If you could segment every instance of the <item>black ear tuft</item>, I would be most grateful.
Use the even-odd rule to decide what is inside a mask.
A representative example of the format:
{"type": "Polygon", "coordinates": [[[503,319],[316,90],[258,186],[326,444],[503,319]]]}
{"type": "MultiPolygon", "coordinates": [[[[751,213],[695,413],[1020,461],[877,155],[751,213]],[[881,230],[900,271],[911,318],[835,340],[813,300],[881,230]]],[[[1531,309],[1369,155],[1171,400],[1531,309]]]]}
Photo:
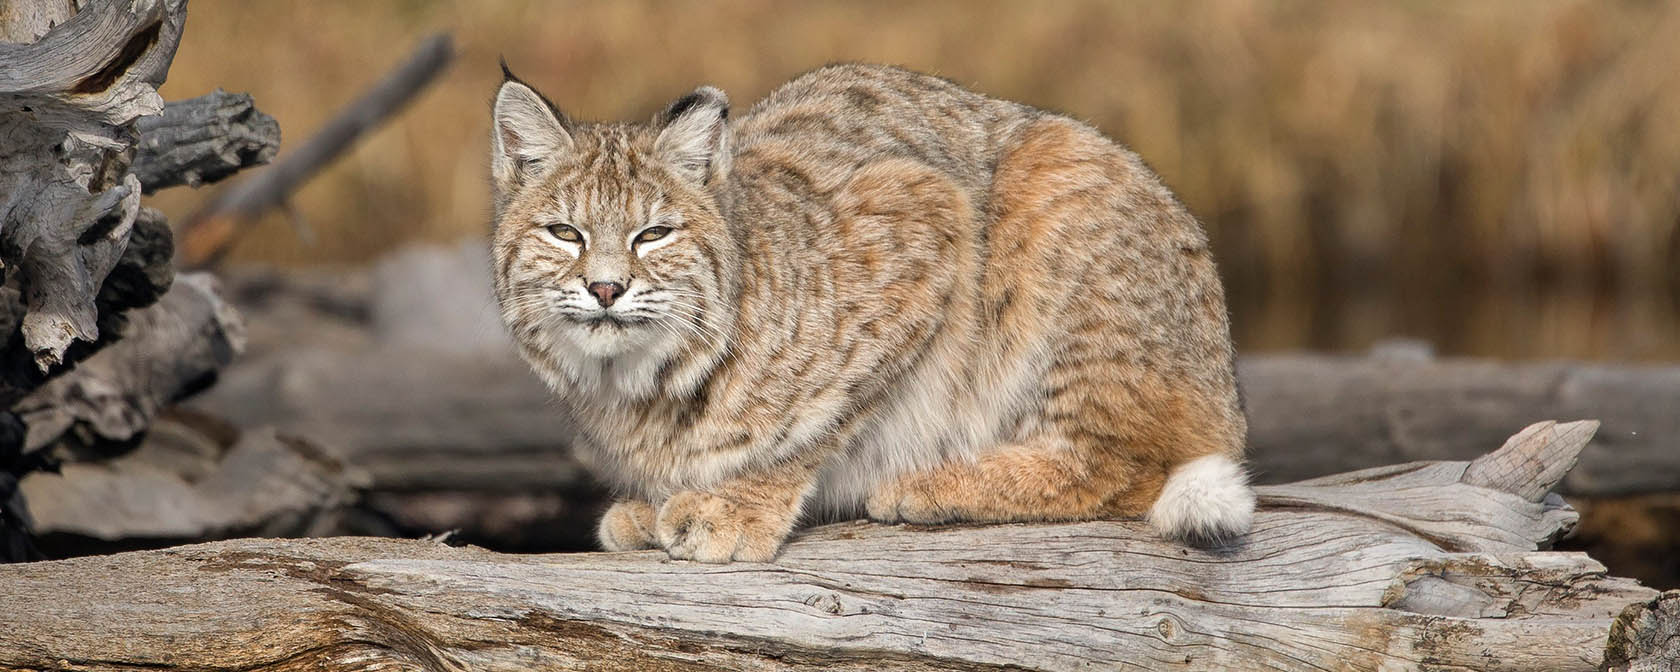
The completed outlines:
{"type": "Polygon", "coordinates": [[[703,185],[715,176],[729,173],[729,158],[727,115],[729,103],[727,95],[717,88],[702,86],[674,101],[654,118],[654,124],[660,130],[653,149],[681,172],[703,185]]]}
{"type": "Polygon", "coordinates": [[[702,97],[697,91],[683,96],[670,104],[665,111],[663,115],[664,122],[667,123],[679,117],[688,111],[701,101],[702,97]]]}
{"type": "Polygon", "coordinates": [[[513,73],[504,56],[499,56],[499,64],[504,77],[503,86],[509,83],[516,83],[532,90],[566,130],[570,132],[574,127],[572,120],[559,109],[548,97],[533,86],[513,73]]]}
{"type": "Polygon", "coordinates": [[[664,127],[701,107],[709,107],[715,109],[719,118],[728,120],[728,98],[722,91],[710,86],[703,86],[675,100],[655,117],[656,126],[664,127]]]}

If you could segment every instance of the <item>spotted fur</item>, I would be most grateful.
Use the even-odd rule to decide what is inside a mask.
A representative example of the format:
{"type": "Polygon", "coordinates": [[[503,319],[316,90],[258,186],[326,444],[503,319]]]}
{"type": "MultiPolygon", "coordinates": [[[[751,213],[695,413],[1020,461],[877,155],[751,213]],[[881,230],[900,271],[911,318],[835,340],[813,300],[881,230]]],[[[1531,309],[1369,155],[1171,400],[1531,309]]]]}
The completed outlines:
{"type": "Polygon", "coordinates": [[[886,522],[1066,520],[1147,515],[1169,537],[1224,537],[1245,532],[1253,502],[1239,467],[1246,426],[1238,404],[1224,299],[1205,236],[1196,221],[1134,154],[1073,119],[967,91],[945,80],[890,67],[841,64],[801,75],[732,121],[724,93],[703,86],[645,123],[586,124],[569,120],[530,87],[510,77],[495,99],[493,145],[495,288],[520,351],[577,421],[576,452],[623,497],[603,518],[599,538],[607,549],[663,548],[676,558],[768,561],[801,518],[865,514],[886,522]],[[625,291],[609,306],[589,286],[614,282],[625,291]]]}

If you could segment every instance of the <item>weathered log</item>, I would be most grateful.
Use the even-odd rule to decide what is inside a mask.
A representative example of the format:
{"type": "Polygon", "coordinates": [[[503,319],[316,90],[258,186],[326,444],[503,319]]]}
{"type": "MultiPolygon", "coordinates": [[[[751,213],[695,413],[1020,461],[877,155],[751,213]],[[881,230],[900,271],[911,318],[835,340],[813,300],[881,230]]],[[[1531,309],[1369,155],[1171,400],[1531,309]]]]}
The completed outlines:
{"type": "Polygon", "coordinates": [[[19,328],[28,310],[21,293],[9,287],[0,288],[0,334],[10,334],[9,338],[0,341],[0,407],[9,408],[17,401],[55,376],[117,339],[125,324],[127,311],[152,304],[166,292],[173,281],[174,271],[169,261],[173,250],[168,224],[158,211],[142,207],[136,217],[121,256],[104,280],[95,299],[100,337],[96,341],[75,343],[66,349],[61,366],[45,372],[39,369],[33,352],[26,344],[19,328]]]}
{"type": "Polygon", "coordinates": [[[1680,591],[1670,591],[1648,602],[1627,606],[1612,626],[1603,667],[1612,672],[1669,672],[1680,668],[1680,591]]]}
{"type": "MultiPolygon", "coordinates": [[[[38,556],[28,542],[29,513],[17,486],[20,479],[56,464],[57,459],[47,451],[31,450],[25,445],[26,427],[13,408],[17,401],[75,363],[80,362],[129,331],[127,310],[154,303],[170,287],[173,277],[171,236],[167,224],[156,211],[141,207],[121,256],[101,285],[95,301],[100,337],[94,342],[76,342],[66,349],[61,365],[49,371],[41,371],[19,328],[27,309],[21,295],[11,287],[0,288],[0,332],[11,336],[0,343],[0,409],[0,463],[0,561],[34,559],[38,556]]],[[[129,390],[136,397],[146,397],[145,390],[129,390]]]]}
{"type": "Polygon", "coordinates": [[[1602,663],[1636,666],[1673,658],[1674,599],[1615,576],[1584,555],[1537,550],[1574,522],[1574,513],[1554,495],[1537,497],[1590,435],[1590,423],[1542,424],[1477,461],[1410,464],[1263,489],[1254,532],[1236,547],[1202,550],[1159,541],[1138,521],[921,528],[850,523],[808,530],[770,564],[707,565],[668,561],[658,552],[516,557],[425,542],[364,539],[223,542],[173,549],[0,567],[10,609],[0,610],[0,669],[446,670],[675,669],[1373,669],[1592,670],[1602,663]]]}
{"type": "Polygon", "coordinates": [[[26,529],[30,518],[18,491],[18,480],[54,465],[62,452],[38,449],[47,441],[103,457],[132,446],[161,406],[205,385],[236,348],[227,329],[238,320],[221,300],[188,279],[173,296],[201,298],[166,302],[130,319],[129,310],[152,305],[172,285],[174,248],[169,226],[158,212],[139,206],[140,193],[175,184],[207,182],[270,157],[279,134],[272,120],[251,109],[249,98],[217,93],[165,107],[155,88],[164,82],[185,22],[186,0],[74,0],[0,3],[0,267],[7,271],[0,301],[0,375],[0,561],[30,557],[26,529]],[[48,383],[126,334],[123,344],[67,377],[48,383]],[[35,443],[24,445],[24,426],[35,443]]]}
{"type": "Polygon", "coordinates": [[[230,94],[219,89],[200,97],[167,103],[160,115],[141,118],[137,124],[140,140],[132,169],[147,194],[172,186],[185,185],[195,187],[219,181],[243,169],[267,163],[274,157],[280,142],[280,130],[276,120],[256,109],[249,94],[230,94]]]}
{"type": "Polygon", "coordinates": [[[206,430],[200,418],[177,418],[151,426],[144,442],[136,449],[112,460],[69,462],[58,474],[38,473],[25,478],[21,488],[34,516],[33,530],[50,555],[106,542],[119,542],[128,548],[184,543],[242,535],[275,536],[311,536],[334,530],[337,517],[358,498],[366,476],[328,449],[266,427],[242,430],[218,426],[206,430]]]}
{"type": "Polygon", "coordinates": [[[23,479],[21,490],[34,512],[34,527],[49,554],[98,550],[105,541],[128,547],[228,537],[235,534],[306,535],[340,530],[331,523],[359,498],[365,479],[360,469],[344,464],[334,453],[294,436],[278,434],[272,429],[206,431],[191,423],[169,423],[159,432],[153,423],[166,406],[209,385],[244,344],[244,322],[219,294],[212,277],[196,272],[179,277],[162,301],[128,314],[119,339],[15,404],[12,410],[27,428],[26,451],[50,452],[57,461],[69,461],[59,473],[34,473],[23,479]]]}
{"type": "MultiPolygon", "coordinates": [[[[1251,356],[1238,363],[1251,425],[1248,456],[1259,482],[1278,483],[1395,461],[1472,458],[1472,444],[1454,434],[1454,427],[1483,440],[1521,428],[1523,413],[1603,414],[1606,426],[1561,487],[1566,494],[1597,497],[1680,490],[1680,429],[1673,408],[1680,408],[1680,366],[1623,367],[1574,363],[1507,364],[1470,360],[1390,362],[1358,357],[1302,356],[1251,356]]],[[[374,473],[374,481],[430,487],[458,474],[453,483],[473,487],[478,481],[508,487],[571,473],[564,452],[571,426],[553,407],[551,395],[510,352],[457,353],[409,345],[394,347],[369,334],[356,347],[276,347],[232,366],[219,386],[192,405],[240,424],[271,424],[337,443],[374,473]]],[[[460,308],[496,319],[493,307],[460,308]]],[[[490,323],[474,333],[500,334],[500,326],[490,323]]]]}
{"type": "Polygon", "coordinates": [[[97,450],[102,444],[127,444],[139,437],[164,407],[206,387],[243,347],[244,329],[240,316],[218,293],[213,276],[197,273],[179,276],[161,301],[129,314],[120,340],[86,359],[73,370],[47,383],[11,407],[28,428],[26,450],[40,450],[56,443],[71,451],[97,450]]]}
{"type": "Polygon", "coordinates": [[[1482,360],[1376,356],[1336,357],[1317,355],[1245,356],[1238,365],[1250,422],[1250,460],[1261,481],[1278,482],[1399,461],[1465,458],[1475,453],[1475,446],[1499,440],[1532,417],[1596,417],[1604,424],[1560,489],[1567,494],[1597,497],[1680,491],[1680,386],[1680,366],[1636,366],[1561,362],[1505,363],[1482,360]]]}
{"type": "Polygon", "coordinates": [[[546,390],[517,359],[450,355],[424,350],[385,348],[351,352],[320,350],[275,353],[228,368],[216,387],[190,402],[187,406],[242,426],[275,425],[297,434],[343,447],[349,459],[369,472],[378,490],[536,490],[578,487],[586,477],[566,449],[572,426],[555,408],[546,390]]]}

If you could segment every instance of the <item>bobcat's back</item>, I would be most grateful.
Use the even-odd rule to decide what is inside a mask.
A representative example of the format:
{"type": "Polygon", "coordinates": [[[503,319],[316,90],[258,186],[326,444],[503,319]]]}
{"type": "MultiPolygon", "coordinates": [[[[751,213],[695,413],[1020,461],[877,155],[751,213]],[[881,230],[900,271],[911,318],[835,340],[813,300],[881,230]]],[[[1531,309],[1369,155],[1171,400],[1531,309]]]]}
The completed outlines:
{"type": "MultiPolygon", "coordinates": [[[[830,223],[864,219],[844,207],[860,201],[909,201],[884,228],[949,223],[963,245],[942,249],[895,246],[896,262],[938,267],[953,283],[925,296],[933,305],[909,308],[939,312],[945,338],[929,338],[910,352],[917,368],[903,373],[856,430],[844,459],[834,460],[821,482],[825,503],[838,509],[861,500],[880,479],[953,459],[971,459],[999,441],[1031,435],[1058,399],[1091,392],[1114,399],[1142,358],[1174,387],[1194,386],[1187,409],[1203,416],[1207,440],[1199,446],[1175,446],[1147,458],[1172,465],[1175,450],[1227,454],[1239,453],[1244,430],[1232,379],[1222,296],[1201,229],[1136,157],[1082,124],[1022,105],[986,97],[937,78],[889,67],[848,65],[826,68],[796,79],[753,107],[737,124],[742,200],[770,210],[827,209],[830,223]],[[948,201],[963,203],[959,223],[928,217],[948,201]],[[1076,344],[1104,355],[1075,357],[1064,349],[1076,344]],[[1051,379],[1087,382],[1091,388],[1046,382],[1051,379]]],[[[1128,417],[1091,417],[1079,428],[1117,444],[1137,442],[1115,431],[1149,432],[1153,414],[1129,412],[1128,417]]],[[[875,248],[854,233],[837,246],[860,257],[875,248]]],[[[790,227],[824,219],[804,216],[790,227]]]]}
{"type": "Polygon", "coordinates": [[[739,155],[751,155],[757,150],[790,147],[796,151],[776,157],[788,165],[822,177],[836,178],[867,163],[895,157],[921,162],[955,182],[978,201],[990,183],[996,163],[1014,131],[1044,113],[1016,103],[989,98],[938,78],[893,67],[854,64],[830,66],[808,73],[783,86],[747,111],[734,127],[739,155]]]}

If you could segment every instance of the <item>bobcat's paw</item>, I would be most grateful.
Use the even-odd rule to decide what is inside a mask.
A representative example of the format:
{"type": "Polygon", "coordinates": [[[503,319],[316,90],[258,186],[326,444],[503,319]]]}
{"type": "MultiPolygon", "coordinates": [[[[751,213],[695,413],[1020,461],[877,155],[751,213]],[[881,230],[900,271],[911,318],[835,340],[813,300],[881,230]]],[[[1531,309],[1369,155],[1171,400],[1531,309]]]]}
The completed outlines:
{"type": "Polygon", "coordinates": [[[787,527],[770,523],[778,517],[775,513],[756,511],[725,498],[703,492],[685,491],[672,496],[660,509],[655,527],[658,541],[673,559],[688,559],[712,563],[725,563],[733,561],[768,562],[774,558],[787,533],[787,527]]]}
{"type": "Polygon", "coordinates": [[[656,513],[651,504],[640,500],[618,500],[608,509],[600,521],[597,532],[599,542],[606,551],[625,551],[650,549],[659,547],[654,534],[656,513]]]}
{"type": "Polygon", "coordinates": [[[956,516],[931,495],[932,489],[913,475],[900,478],[880,486],[871,494],[865,504],[866,514],[872,520],[885,523],[937,524],[955,520],[956,516]]]}

